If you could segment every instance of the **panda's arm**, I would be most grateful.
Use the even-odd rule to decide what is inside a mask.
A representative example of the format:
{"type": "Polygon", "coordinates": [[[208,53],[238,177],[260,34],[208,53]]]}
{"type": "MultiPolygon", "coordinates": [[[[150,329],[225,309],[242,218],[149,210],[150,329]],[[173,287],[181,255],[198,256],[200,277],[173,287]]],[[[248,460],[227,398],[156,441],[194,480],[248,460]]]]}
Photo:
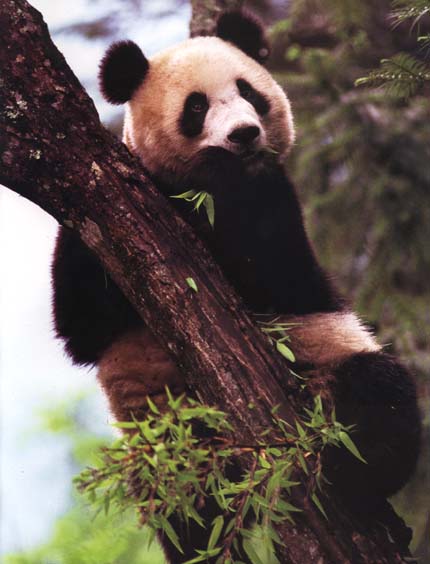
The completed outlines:
{"type": "Polygon", "coordinates": [[[254,173],[247,173],[242,160],[230,152],[218,147],[210,147],[201,151],[190,161],[184,181],[179,187],[182,191],[191,189],[208,191],[214,197],[215,223],[213,230],[203,213],[196,213],[192,206],[181,200],[171,200],[183,215],[206,241],[225,274],[250,308],[257,312],[271,311],[290,314],[336,311],[342,309],[343,302],[318,262],[306,233],[300,205],[294,187],[279,164],[271,160],[254,173]]]}
{"type": "Polygon", "coordinates": [[[57,239],[52,271],[53,285],[53,303],[55,327],[58,336],[64,339],[67,351],[77,364],[90,364],[98,362],[104,351],[121,335],[126,331],[143,323],[131,306],[101,266],[96,258],[72,231],[61,227],[57,239]]]}

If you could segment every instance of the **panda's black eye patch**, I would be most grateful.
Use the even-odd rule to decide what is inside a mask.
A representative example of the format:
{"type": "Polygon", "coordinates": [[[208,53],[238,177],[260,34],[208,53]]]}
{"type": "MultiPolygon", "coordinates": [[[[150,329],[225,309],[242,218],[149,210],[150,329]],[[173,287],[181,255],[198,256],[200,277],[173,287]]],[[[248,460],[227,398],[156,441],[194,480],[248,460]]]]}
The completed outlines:
{"type": "Polygon", "coordinates": [[[246,80],[242,79],[238,79],[236,82],[240,95],[254,107],[258,114],[263,115],[267,114],[270,109],[270,104],[267,98],[262,94],[253,88],[246,80]]]}
{"type": "Polygon", "coordinates": [[[205,94],[197,92],[193,92],[186,98],[179,123],[179,127],[182,134],[187,137],[193,137],[198,136],[202,132],[205,119],[209,106],[207,98],[205,94]]]}

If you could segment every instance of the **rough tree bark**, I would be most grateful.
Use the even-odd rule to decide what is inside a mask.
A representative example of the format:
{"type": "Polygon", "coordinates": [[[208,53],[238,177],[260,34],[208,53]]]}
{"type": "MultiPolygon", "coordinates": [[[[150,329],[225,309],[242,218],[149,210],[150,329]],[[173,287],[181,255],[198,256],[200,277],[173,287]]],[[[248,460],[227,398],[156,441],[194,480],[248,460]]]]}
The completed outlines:
{"type": "MultiPolygon", "coordinates": [[[[295,382],[289,380],[284,360],[270,349],[266,339],[245,314],[240,301],[225,281],[202,244],[147,178],[139,161],[101,125],[95,107],[51,41],[41,15],[24,0],[2,0],[0,17],[0,182],[38,205],[63,224],[74,229],[98,257],[150,328],[171,353],[182,369],[187,383],[205,403],[218,405],[228,413],[239,442],[255,442],[261,429],[271,425],[271,410],[274,404],[281,404],[281,415],[292,423],[298,408],[295,382]],[[199,290],[197,294],[186,285],[187,277],[193,277],[199,290]],[[251,401],[255,406],[251,413],[247,408],[251,401]]],[[[383,526],[368,530],[346,513],[334,496],[324,502],[331,521],[327,522],[308,501],[305,486],[296,489],[295,500],[305,509],[295,526],[283,524],[277,530],[285,544],[279,554],[281,562],[298,564],[356,562],[401,562],[398,547],[390,541],[383,526]]]]}

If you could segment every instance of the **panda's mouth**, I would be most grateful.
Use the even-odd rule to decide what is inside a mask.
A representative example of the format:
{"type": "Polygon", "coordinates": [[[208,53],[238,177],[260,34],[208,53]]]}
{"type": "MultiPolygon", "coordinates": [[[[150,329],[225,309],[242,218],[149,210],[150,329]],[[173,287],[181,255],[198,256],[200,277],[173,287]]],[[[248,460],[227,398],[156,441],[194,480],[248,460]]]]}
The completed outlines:
{"type": "Polygon", "coordinates": [[[255,150],[247,149],[238,155],[245,164],[252,164],[261,160],[264,156],[264,152],[260,150],[255,150]]]}

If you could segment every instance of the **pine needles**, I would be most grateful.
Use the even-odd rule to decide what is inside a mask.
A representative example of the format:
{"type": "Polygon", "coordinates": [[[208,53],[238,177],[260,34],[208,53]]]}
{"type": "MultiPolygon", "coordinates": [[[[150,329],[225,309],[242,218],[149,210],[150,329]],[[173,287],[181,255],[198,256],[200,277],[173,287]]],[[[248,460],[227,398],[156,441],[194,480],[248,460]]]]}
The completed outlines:
{"type": "MultiPolygon", "coordinates": [[[[382,87],[388,96],[407,100],[419,92],[426,82],[430,82],[430,65],[411,54],[400,53],[390,58],[381,60],[380,68],[370,72],[368,76],[356,79],[356,86],[366,85],[382,87]]],[[[413,19],[412,28],[416,27],[421,19],[430,13],[430,0],[394,0],[395,9],[392,14],[396,26],[407,20],[413,19]]],[[[430,47],[430,34],[418,37],[417,42],[421,44],[421,48],[430,47]]]]}
{"type": "Polygon", "coordinates": [[[366,77],[361,78],[356,81],[356,86],[364,85],[377,86],[381,86],[385,89],[386,94],[393,97],[407,99],[413,96],[423,86],[425,82],[430,81],[430,68],[425,63],[406,53],[399,53],[391,58],[381,60],[381,65],[379,69],[373,71],[366,77]]]}

